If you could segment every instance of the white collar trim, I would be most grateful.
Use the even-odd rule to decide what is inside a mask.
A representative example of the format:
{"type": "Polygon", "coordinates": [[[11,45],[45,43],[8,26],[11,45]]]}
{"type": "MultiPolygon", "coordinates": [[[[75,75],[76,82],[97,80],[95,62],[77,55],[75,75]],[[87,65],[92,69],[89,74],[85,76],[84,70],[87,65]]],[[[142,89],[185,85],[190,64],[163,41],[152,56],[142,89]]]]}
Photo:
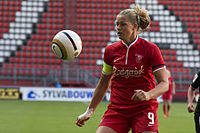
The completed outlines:
{"type": "Polygon", "coordinates": [[[133,42],[129,45],[127,45],[122,39],[122,43],[127,47],[130,47],[136,43],[138,39],[138,36],[136,36],[136,38],[134,42],[133,42]]]}

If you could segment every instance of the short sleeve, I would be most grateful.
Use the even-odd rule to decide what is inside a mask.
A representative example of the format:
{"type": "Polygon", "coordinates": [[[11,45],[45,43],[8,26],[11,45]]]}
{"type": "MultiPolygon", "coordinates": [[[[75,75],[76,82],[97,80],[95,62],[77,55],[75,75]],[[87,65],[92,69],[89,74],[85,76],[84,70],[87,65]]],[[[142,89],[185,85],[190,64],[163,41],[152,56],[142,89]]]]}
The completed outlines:
{"type": "Polygon", "coordinates": [[[195,75],[193,79],[193,81],[191,85],[191,86],[196,89],[199,87],[200,87],[200,72],[199,72],[196,74],[195,75]]]}
{"type": "Polygon", "coordinates": [[[153,72],[154,72],[161,69],[165,67],[165,63],[160,51],[160,49],[155,45],[154,45],[151,50],[150,53],[151,51],[149,62],[150,60],[150,65],[152,68],[153,72]]]}
{"type": "Polygon", "coordinates": [[[112,52],[109,52],[109,48],[108,45],[105,49],[104,54],[104,58],[103,59],[105,63],[111,66],[112,66],[112,62],[110,53],[112,52]]]}
{"type": "Polygon", "coordinates": [[[111,55],[110,57],[111,52],[109,52],[109,48],[108,46],[105,48],[104,55],[103,61],[104,59],[103,64],[103,68],[102,73],[107,74],[108,75],[113,73],[113,69],[112,64],[111,55]]]}

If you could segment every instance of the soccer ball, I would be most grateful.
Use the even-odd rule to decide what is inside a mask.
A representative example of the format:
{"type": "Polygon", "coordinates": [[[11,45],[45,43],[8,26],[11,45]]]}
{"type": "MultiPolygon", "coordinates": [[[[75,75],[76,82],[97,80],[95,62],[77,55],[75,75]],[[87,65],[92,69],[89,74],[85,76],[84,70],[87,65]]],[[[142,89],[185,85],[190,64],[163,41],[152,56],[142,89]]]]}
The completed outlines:
{"type": "Polygon", "coordinates": [[[55,55],[59,58],[65,60],[71,60],[75,58],[81,53],[82,47],[82,41],[79,35],[75,32],[71,30],[61,30],[63,31],[59,31],[54,37],[52,41],[52,49],[55,55]]]}

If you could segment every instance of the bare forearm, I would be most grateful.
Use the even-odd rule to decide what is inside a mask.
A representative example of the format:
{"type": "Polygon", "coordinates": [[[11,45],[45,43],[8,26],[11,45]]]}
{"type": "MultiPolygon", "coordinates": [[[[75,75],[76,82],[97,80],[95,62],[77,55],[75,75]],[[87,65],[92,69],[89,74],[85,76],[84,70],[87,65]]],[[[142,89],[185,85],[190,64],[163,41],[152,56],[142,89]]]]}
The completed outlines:
{"type": "Polygon", "coordinates": [[[94,92],[93,97],[90,103],[89,108],[93,108],[94,111],[98,105],[102,100],[106,93],[108,89],[111,77],[111,76],[106,75],[102,75],[102,76],[99,81],[99,83],[98,83],[94,92]]]}
{"type": "Polygon", "coordinates": [[[164,81],[160,82],[160,83],[156,85],[156,87],[148,92],[150,96],[150,99],[154,99],[158,97],[167,91],[169,87],[169,85],[168,81],[164,81]]]}
{"type": "Polygon", "coordinates": [[[154,73],[156,79],[158,83],[155,87],[155,88],[151,90],[148,92],[150,97],[149,99],[154,99],[158,97],[164,93],[169,89],[169,82],[168,80],[169,74],[166,70],[165,68],[160,70],[159,70],[154,73]]]}
{"type": "Polygon", "coordinates": [[[194,99],[195,93],[192,89],[191,85],[188,89],[187,98],[188,96],[188,103],[192,103],[193,99],[194,99]]]}
{"type": "Polygon", "coordinates": [[[93,96],[93,97],[90,103],[89,108],[93,108],[95,110],[98,105],[102,100],[106,93],[106,90],[102,91],[102,90],[99,89],[101,88],[96,88],[98,89],[95,89],[93,96]]]}
{"type": "Polygon", "coordinates": [[[151,99],[155,99],[156,98],[162,94],[167,91],[169,84],[168,86],[168,82],[167,80],[165,84],[165,82],[161,82],[153,89],[147,92],[146,92],[142,90],[137,90],[133,91],[135,92],[131,98],[132,100],[147,101],[151,99]]]}

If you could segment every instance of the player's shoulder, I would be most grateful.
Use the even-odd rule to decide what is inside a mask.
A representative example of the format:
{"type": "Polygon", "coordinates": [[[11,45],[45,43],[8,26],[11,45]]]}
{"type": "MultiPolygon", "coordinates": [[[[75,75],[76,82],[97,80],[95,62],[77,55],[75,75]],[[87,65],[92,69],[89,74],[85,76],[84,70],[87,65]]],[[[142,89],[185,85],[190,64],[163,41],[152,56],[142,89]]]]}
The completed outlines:
{"type": "Polygon", "coordinates": [[[193,81],[196,81],[194,80],[199,79],[200,81],[200,71],[198,72],[194,75],[194,77],[193,81]]]}
{"type": "Polygon", "coordinates": [[[139,40],[140,44],[145,45],[145,47],[152,48],[158,47],[155,43],[151,42],[140,37],[139,36],[138,42],[139,40]]]}
{"type": "Polygon", "coordinates": [[[191,86],[196,89],[196,88],[200,87],[200,72],[199,72],[195,74],[193,79],[192,82],[191,86]]]}
{"type": "Polygon", "coordinates": [[[200,71],[196,73],[198,74],[197,75],[200,77],[200,71]]]}
{"type": "Polygon", "coordinates": [[[172,80],[173,80],[172,76],[171,76],[167,79],[172,80]]]}
{"type": "Polygon", "coordinates": [[[116,42],[105,47],[107,48],[104,49],[108,50],[111,50],[118,49],[122,43],[123,42],[120,41],[116,42]]]}
{"type": "Polygon", "coordinates": [[[193,83],[198,82],[200,81],[200,71],[198,72],[194,75],[193,82],[193,83]]]}

